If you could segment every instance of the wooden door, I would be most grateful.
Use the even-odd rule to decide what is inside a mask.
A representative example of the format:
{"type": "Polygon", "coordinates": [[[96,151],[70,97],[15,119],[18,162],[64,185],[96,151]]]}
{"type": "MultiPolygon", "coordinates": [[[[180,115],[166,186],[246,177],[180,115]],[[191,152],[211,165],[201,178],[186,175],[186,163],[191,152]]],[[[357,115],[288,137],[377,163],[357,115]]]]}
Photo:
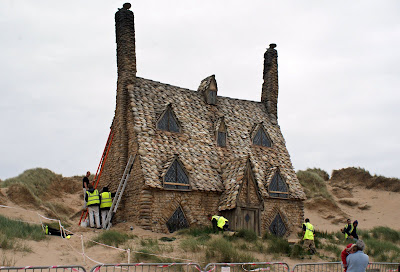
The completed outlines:
{"type": "Polygon", "coordinates": [[[242,227],[244,229],[253,230],[254,232],[258,234],[259,233],[258,214],[258,210],[256,209],[251,209],[243,208],[241,209],[242,219],[241,217],[242,227]]]}

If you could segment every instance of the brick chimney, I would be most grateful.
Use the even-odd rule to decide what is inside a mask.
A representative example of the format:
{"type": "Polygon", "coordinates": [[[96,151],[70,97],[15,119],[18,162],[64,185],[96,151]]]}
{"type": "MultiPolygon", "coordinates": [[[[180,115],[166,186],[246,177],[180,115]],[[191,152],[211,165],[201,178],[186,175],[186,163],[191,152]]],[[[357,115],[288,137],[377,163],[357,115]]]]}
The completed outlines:
{"type": "Polygon", "coordinates": [[[278,56],[276,49],[275,51],[276,44],[271,44],[267,50],[264,55],[264,61],[263,80],[262,90],[261,101],[265,104],[268,115],[270,119],[273,124],[277,124],[277,113],[278,91],[278,64],[277,60],[278,56]]]}
{"type": "Polygon", "coordinates": [[[136,76],[136,63],[135,40],[134,17],[133,11],[128,10],[132,7],[130,3],[125,3],[122,8],[117,11],[115,15],[116,42],[117,44],[117,57],[118,75],[119,79],[123,79],[136,76]]]}

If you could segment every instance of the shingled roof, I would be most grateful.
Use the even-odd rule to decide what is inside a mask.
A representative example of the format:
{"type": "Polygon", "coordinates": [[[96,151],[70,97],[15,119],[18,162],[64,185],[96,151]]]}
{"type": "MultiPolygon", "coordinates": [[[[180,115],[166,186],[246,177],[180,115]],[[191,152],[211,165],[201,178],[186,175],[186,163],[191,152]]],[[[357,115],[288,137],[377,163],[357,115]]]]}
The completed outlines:
{"type": "MultiPolygon", "coordinates": [[[[177,87],[141,78],[136,78],[133,84],[133,88],[129,88],[131,107],[134,119],[134,129],[137,134],[140,161],[143,171],[146,187],[163,189],[163,177],[170,164],[176,159],[180,161],[188,174],[191,190],[221,192],[220,210],[231,209],[235,207],[238,190],[240,186],[247,160],[250,159],[255,179],[262,195],[268,197],[268,185],[277,169],[286,182],[289,188],[289,198],[296,199],[305,199],[305,195],[293,169],[288,152],[285,146],[285,141],[278,126],[270,122],[263,103],[218,96],[218,102],[216,106],[207,104],[201,92],[177,87]],[[168,107],[172,109],[181,128],[179,133],[157,130],[156,125],[160,117],[168,107]],[[272,142],[272,148],[252,145],[252,138],[255,132],[261,125],[267,133],[272,142]],[[216,140],[216,131],[223,117],[227,131],[227,147],[218,147],[216,140]]],[[[209,82],[212,76],[201,82],[200,90],[209,82]]]]}

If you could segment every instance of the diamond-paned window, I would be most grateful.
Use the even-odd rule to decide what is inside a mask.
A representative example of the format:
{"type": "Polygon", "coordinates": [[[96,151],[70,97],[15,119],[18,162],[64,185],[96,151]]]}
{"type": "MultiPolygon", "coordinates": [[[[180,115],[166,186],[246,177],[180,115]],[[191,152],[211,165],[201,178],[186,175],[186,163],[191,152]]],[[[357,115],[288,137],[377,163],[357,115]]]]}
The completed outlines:
{"type": "Polygon", "coordinates": [[[286,234],[287,230],[285,225],[279,213],[277,213],[277,214],[269,227],[270,232],[275,235],[278,236],[283,236],[286,234]]]}
{"type": "Polygon", "coordinates": [[[180,132],[180,128],[178,124],[177,120],[170,106],[169,106],[165,112],[163,114],[159,120],[157,124],[157,129],[173,132],[180,132]]]}
{"type": "Polygon", "coordinates": [[[260,127],[256,133],[253,139],[253,144],[256,145],[260,146],[271,147],[272,143],[269,137],[266,133],[262,127],[260,127]]]}
{"type": "Polygon", "coordinates": [[[269,194],[271,197],[288,198],[289,196],[288,191],[288,187],[286,183],[278,171],[277,171],[272,179],[272,180],[268,188],[269,194]]]}
{"type": "Polygon", "coordinates": [[[189,225],[185,217],[181,207],[179,206],[175,211],[173,214],[166,223],[168,229],[170,233],[172,233],[180,229],[187,228],[189,227],[189,225]]]}
{"type": "Polygon", "coordinates": [[[183,168],[181,164],[176,160],[175,160],[170,167],[167,172],[164,178],[164,188],[173,189],[190,189],[189,181],[188,177],[183,168]]]}

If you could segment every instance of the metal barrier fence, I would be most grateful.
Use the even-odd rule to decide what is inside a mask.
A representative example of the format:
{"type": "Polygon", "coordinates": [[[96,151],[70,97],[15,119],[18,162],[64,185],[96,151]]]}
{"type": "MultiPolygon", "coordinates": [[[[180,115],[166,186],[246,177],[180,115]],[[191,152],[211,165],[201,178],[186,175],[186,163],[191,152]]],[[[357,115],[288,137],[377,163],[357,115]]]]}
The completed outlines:
{"type": "Polygon", "coordinates": [[[343,268],[341,262],[328,262],[324,263],[305,263],[297,264],[293,267],[292,272],[342,272],[343,268]]]}
{"type": "MultiPolygon", "coordinates": [[[[341,262],[329,262],[325,263],[307,263],[297,264],[293,267],[292,272],[342,272],[343,268],[341,262]]],[[[365,272],[400,272],[400,263],[386,263],[370,262],[365,272]]]]}
{"type": "MultiPolygon", "coordinates": [[[[261,271],[276,272],[342,272],[343,268],[340,262],[312,263],[306,263],[296,264],[291,271],[287,263],[275,262],[256,262],[254,263],[210,263],[203,269],[197,263],[144,263],[122,264],[108,264],[98,265],[92,268],[89,272],[176,272],[259,272],[261,271]]],[[[77,265],[71,266],[36,266],[14,267],[0,267],[0,271],[13,272],[19,272],[23,270],[26,272],[86,272],[85,268],[77,265]]],[[[400,272],[400,263],[388,263],[370,262],[365,272],[400,272]]]]}
{"type": "Polygon", "coordinates": [[[204,270],[206,272],[256,272],[260,271],[281,272],[289,272],[289,266],[287,263],[275,262],[257,262],[253,263],[211,263],[206,266],[204,270]]]}
{"type": "Polygon", "coordinates": [[[9,272],[16,271],[21,272],[19,271],[23,270],[26,272],[63,272],[67,271],[76,272],[86,272],[85,268],[81,266],[75,265],[71,266],[35,266],[15,267],[0,267],[0,271],[5,271],[9,272]]]}
{"type": "Polygon", "coordinates": [[[388,263],[370,262],[366,270],[366,272],[400,272],[400,263],[388,263]]]}
{"type": "Polygon", "coordinates": [[[128,272],[126,271],[133,272],[197,272],[202,271],[201,267],[195,263],[136,263],[130,264],[110,264],[98,265],[92,268],[90,272],[128,272]]]}

